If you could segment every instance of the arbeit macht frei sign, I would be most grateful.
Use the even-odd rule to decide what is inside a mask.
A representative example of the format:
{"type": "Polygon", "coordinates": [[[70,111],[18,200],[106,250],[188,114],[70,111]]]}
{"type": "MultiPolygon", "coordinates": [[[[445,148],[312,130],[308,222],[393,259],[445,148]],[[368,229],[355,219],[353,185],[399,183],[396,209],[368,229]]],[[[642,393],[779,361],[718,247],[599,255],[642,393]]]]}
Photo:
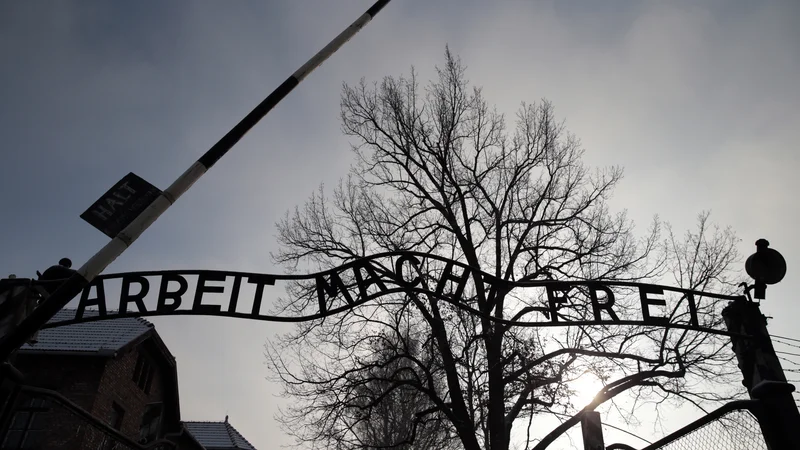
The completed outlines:
{"type": "Polygon", "coordinates": [[[165,270],[101,275],[82,291],[74,319],[48,323],[47,327],[126,316],[182,315],[211,315],[271,321],[296,322],[316,319],[336,314],[386,295],[430,295],[476,314],[483,315],[472,299],[476,282],[482,283],[484,292],[504,295],[513,320],[493,318],[520,326],[616,325],[651,325],[693,329],[715,332],[704,327],[698,316],[698,304],[714,299],[733,300],[740,297],[694,291],[659,285],[625,282],[573,281],[515,281],[503,280],[460,263],[436,256],[412,252],[382,253],[318,273],[299,275],[278,275],[206,270],[165,270]],[[265,312],[265,294],[281,295],[289,288],[302,291],[311,300],[301,314],[285,315],[265,312]]]}

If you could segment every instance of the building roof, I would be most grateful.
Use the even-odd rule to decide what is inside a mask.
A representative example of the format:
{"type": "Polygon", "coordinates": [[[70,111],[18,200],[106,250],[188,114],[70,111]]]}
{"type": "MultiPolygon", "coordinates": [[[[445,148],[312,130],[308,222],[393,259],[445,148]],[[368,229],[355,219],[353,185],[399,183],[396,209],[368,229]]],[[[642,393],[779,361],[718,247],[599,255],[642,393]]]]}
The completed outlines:
{"type": "Polygon", "coordinates": [[[183,422],[189,433],[203,446],[208,450],[232,450],[236,449],[253,450],[257,450],[227,421],[227,416],[225,422],[201,422],[197,421],[183,422]]]}
{"type": "MultiPolygon", "coordinates": [[[[40,330],[37,343],[23,345],[20,349],[20,353],[48,353],[53,352],[75,354],[113,354],[152,329],[153,324],[141,318],[129,317],[68,325],[44,329],[40,330]]],[[[68,320],[75,317],[75,310],[69,309],[62,309],[49,322],[54,322],[68,320]]],[[[86,310],[85,316],[96,315],[96,311],[86,310]]]]}

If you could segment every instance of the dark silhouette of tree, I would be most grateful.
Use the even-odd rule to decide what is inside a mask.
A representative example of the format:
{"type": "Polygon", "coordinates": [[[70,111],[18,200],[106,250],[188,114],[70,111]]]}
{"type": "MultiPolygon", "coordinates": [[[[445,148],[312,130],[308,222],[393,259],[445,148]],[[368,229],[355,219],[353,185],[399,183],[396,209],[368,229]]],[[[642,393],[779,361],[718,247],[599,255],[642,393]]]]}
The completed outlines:
{"type": "MultiPolygon", "coordinates": [[[[409,77],[386,77],[381,83],[344,86],[341,102],[342,130],[354,140],[355,165],[329,198],[322,189],[277,225],[280,251],[273,257],[291,270],[331,268],[364,256],[389,251],[416,251],[456,260],[503,280],[667,281],[683,288],[711,291],[732,291],[731,266],[737,259],[735,234],[711,225],[706,214],[700,215],[697,229],[680,238],[656,218],[646,234],[637,238],[625,213],[612,213],[606,202],[623,176],[620,168],[591,170],[583,164],[581,143],[556,117],[551,103],[522,104],[513,129],[507,129],[505,117],[489,107],[479,88],[469,87],[461,61],[446,50],[444,65],[426,89],[420,89],[414,70],[409,77]]],[[[737,371],[724,336],[666,327],[605,324],[564,328],[527,328],[510,326],[500,320],[525,318],[547,303],[542,293],[508,291],[499,283],[488,285],[473,271],[473,282],[460,293],[452,282],[443,286],[443,295],[450,295],[481,312],[473,315],[436,296],[411,293],[387,295],[336,316],[303,324],[266,348],[270,366],[293,402],[280,417],[287,431],[312,448],[371,448],[365,440],[380,434],[375,421],[412,417],[418,433],[432,423],[441,423],[457,446],[469,450],[509,450],[513,426],[532,427],[537,417],[557,412],[575,414],[533,445],[529,434],[526,448],[543,449],[580,420],[582,411],[613,403],[626,419],[635,412],[614,401],[619,394],[658,406],[668,399],[702,406],[731,396],[724,388],[737,371]],[[605,385],[589,405],[572,405],[572,382],[590,373],[605,385]]],[[[284,312],[301,312],[317,303],[313,284],[296,283],[279,303],[284,312]]],[[[557,314],[563,320],[592,316],[587,292],[576,287],[557,314]]],[[[720,327],[722,302],[706,297],[696,299],[700,326],[720,327]]],[[[638,292],[618,293],[614,309],[620,315],[640,312],[638,292]]],[[[420,269],[422,281],[435,287],[446,266],[430,259],[420,269]]],[[[390,439],[408,440],[408,428],[404,428],[390,439]]],[[[669,314],[676,320],[684,313],[674,309],[669,314]]]]}
{"type": "MultiPolygon", "coordinates": [[[[389,326],[385,331],[373,340],[372,366],[355,390],[355,408],[349,408],[352,415],[347,426],[353,430],[352,436],[357,442],[347,444],[352,448],[391,448],[407,450],[418,449],[442,449],[453,448],[454,440],[449,426],[444,417],[431,411],[418,417],[418,413],[435,408],[427,396],[411,385],[417,383],[420,375],[411,361],[397,355],[412,355],[429,369],[440,365],[435,348],[431,339],[421,343],[415,333],[389,326]]],[[[346,406],[344,402],[336,402],[336,406],[346,406]]]]}

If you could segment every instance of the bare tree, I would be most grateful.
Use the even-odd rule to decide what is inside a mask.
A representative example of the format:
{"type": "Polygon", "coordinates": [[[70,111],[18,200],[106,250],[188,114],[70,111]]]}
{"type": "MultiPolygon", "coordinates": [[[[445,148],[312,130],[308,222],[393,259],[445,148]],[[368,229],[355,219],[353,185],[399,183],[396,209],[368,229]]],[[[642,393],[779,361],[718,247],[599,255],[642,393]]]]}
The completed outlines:
{"type": "MultiPolygon", "coordinates": [[[[358,441],[347,445],[352,448],[391,448],[400,450],[453,448],[454,441],[449,424],[441,414],[426,411],[436,409],[427,396],[411,385],[418,383],[416,367],[408,358],[399,355],[410,356],[429,368],[439,366],[438,355],[432,341],[419,342],[416,333],[388,326],[379,337],[373,339],[374,352],[371,356],[371,368],[363,379],[354,381],[356,395],[352,397],[353,402],[333,402],[331,406],[344,409],[342,418],[348,417],[347,427],[355,432],[343,435],[349,438],[354,438],[358,441]],[[418,417],[419,412],[426,413],[418,417]]],[[[359,375],[363,376],[364,372],[360,370],[359,375]]],[[[342,425],[341,419],[337,425],[342,425]]]]}
{"type": "MultiPolygon", "coordinates": [[[[299,443],[316,448],[353,448],[360,438],[356,412],[365,405],[375,408],[395,390],[414,390],[428,401],[413,404],[416,424],[444,420],[462,449],[508,450],[516,423],[529,432],[537,417],[558,411],[575,414],[532,446],[542,450],[580,420],[581,412],[612,403],[629,419],[634,411],[614,402],[622,394],[641,402],[687,401],[700,406],[729,397],[724,388],[735,367],[724,337],[671,327],[604,324],[555,328],[515,327],[508,323],[542,311],[543,296],[504,289],[502,283],[484,284],[480,271],[507,282],[547,280],[654,281],[669,279],[682,288],[731,291],[730,268],[737,259],[735,234],[711,226],[706,213],[700,216],[698,229],[679,239],[669,228],[665,238],[657,217],[644,237],[636,238],[625,213],[612,213],[606,203],[623,174],[618,167],[592,171],[583,164],[581,143],[556,118],[551,103],[522,104],[513,129],[507,130],[504,116],[487,106],[480,89],[470,87],[461,61],[446,50],[444,65],[426,89],[420,89],[414,70],[409,77],[386,77],[380,84],[344,86],[341,102],[342,130],[354,140],[355,163],[350,175],[327,197],[322,189],[277,225],[281,250],[273,257],[290,269],[326,269],[380,252],[415,251],[455,260],[472,267],[473,282],[466,288],[445,282],[439,296],[407,292],[382,297],[334,317],[299,325],[296,331],[269,345],[267,355],[274,373],[294,401],[280,418],[299,443]],[[600,378],[605,386],[589,405],[571,405],[572,382],[588,373],[600,378]],[[377,360],[374,341],[383,339],[392,332],[399,345],[383,346],[377,360]],[[363,384],[376,378],[376,362],[397,369],[381,373],[381,384],[363,384]],[[472,307],[471,312],[442,299],[442,294],[472,307]],[[401,365],[389,366],[387,361],[402,361],[401,365]]],[[[301,312],[316,301],[313,286],[297,283],[280,302],[281,310],[301,312]]],[[[592,294],[576,287],[556,314],[563,320],[592,316],[586,300],[592,294]]],[[[706,297],[696,300],[700,326],[719,327],[721,302],[706,297]]],[[[616,295],[615,309],[619,315],[638,311],[639,297],[633,291],[616,295]]],[[[448,267],[429,260],[420,269],[421,280],[435,285],[448,267]]],[[[671,309],[671,320],[685,313],[671,309]]]]}

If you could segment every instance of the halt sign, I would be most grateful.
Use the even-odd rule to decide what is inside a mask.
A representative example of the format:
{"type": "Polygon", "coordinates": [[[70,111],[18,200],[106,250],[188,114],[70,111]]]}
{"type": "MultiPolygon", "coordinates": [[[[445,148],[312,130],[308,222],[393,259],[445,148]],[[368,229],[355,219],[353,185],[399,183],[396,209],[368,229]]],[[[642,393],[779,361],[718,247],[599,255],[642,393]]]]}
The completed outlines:
{"type": "Polygon", "coordinates": [[[80,216],[84,220],[111,238],[113,238],[128,225],[154,201],[162,193],[159,189],[140,177],[131,172],[124,177],[111,188],[80,216]]]}

